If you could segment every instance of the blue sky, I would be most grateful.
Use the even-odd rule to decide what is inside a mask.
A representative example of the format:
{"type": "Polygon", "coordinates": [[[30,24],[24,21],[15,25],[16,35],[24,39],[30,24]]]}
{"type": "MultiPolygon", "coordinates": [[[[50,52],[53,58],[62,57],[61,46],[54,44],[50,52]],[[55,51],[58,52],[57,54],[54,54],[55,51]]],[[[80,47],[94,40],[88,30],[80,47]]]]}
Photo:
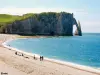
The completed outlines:
{"type": "Polygon", "coordinates": [[[74,13],[75,17],[77,20],[78,22],[78,19],[81,23],[83,33],[84,32],[95,32],[93,33],[99,32],[100,34],[100,0],[0,0],[0,12],[1,14],[4,13],[17,15],[21,15],[27,13],[36,13],[34,12],[38,13],[46,11],[48,12],[49,11],[53,11],[57,12],[64,11],[74,13]]]}

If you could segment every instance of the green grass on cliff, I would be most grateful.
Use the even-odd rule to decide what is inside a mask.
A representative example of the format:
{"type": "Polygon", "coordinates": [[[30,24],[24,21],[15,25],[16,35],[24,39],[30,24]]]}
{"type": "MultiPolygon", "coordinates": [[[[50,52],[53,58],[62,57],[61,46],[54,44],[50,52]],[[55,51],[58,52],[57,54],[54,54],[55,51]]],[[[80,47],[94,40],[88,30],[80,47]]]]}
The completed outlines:
{"type": "Polygon", "coordinates": [[[0,32],[4,32],[3,31],[6,27],[6,25],[10,24],[17,20],[23,20],[28,18],[32,16],[34,14],[24,14],[23,16],[15,15],[4,14],[0,14],[0,32]]]}
{"type": "Polygon", "coordinates": [[[11,23],[17,20],[22,20],[30,17],[34,14],[25,14],[22,16],[14,15],[4,14],[0,14],[0,24],[7,23],[11,23]]]}
{"type": "MultiPolygon", "coordinates": [[[[3,24],[11,23],[17,20],[23,20],[33,16],[37,17],[35,16],[38,14],[33,13],[35,14],[31,13],[28,13],[21,16],[17,15],[2,14],[0,14],[0,24],[2,24],[5,23],[3,24]]],[[[42,12],[44,13],[40,13],[40,15],[47,15],[54,14],[59,14],[55,12],[42,12]]],[[[69,12],[68,14],[70,14],[69,12]]],[[[53,15],[51,15],[51,16],[52,16],[53,15]]]]}
{"type": "Polygon", "coordinates": [[[5,14],[0,14],[0,23],[3,23],[12,22],[16,20],[18,20],[22,17],[21,16],[17,16],[5,14]]]}

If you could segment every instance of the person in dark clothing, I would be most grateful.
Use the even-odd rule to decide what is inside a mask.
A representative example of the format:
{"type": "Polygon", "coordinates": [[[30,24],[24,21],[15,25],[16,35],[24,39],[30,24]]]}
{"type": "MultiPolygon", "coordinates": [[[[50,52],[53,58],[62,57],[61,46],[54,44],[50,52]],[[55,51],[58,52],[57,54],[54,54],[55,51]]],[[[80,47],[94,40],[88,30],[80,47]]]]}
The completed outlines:
{"type": "Polygon", "coordinates": [[[36,59],[35,54],[33,58],[36,59]]]}
{"type": "Polygon", "coordinates": [[[41,58],[43,62],[44,57],[42,55],[41,58]]]}
{"type": "Polygon", "coordinates": [[[42,56],[40,56],[40,61],[43,61],[44,57],[42,56]]]}
{"type": "Polygon", "coordinates": [[[14,53],[17,55],[17,52],[14,53]]]}
{"type": "Polygon", "coordinates": [[[40,62],[42,58],[40,55],[40,62]]]}
{"type": "Polygon", "coordinates": [[[22,56],[25,56],[23,54],[22,52],[22,56]]]}

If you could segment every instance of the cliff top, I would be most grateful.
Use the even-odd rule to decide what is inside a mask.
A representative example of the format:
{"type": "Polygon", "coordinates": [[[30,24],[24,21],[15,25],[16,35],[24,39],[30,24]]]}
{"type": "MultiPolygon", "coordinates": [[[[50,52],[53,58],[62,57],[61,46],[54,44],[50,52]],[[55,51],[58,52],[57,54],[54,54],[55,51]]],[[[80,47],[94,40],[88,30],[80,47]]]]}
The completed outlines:
{"type": "MultiPolygon", "coordinates": [[[[35,15],[39,15],[36,13],[28,13],[21,16],[17,15],[2,14],[0,14],[0,25],[3,25],[11,23],[17,20],[22,20],[26,19],[35,15]]],[[[58,13],[54,12],[44,12],[40,13],[40,15],[45,14],[49,14],[51,13],[54,14],[52,13],[57,14],[63,13],[70,14],[72,13],[62,12],[58,13]]]]}

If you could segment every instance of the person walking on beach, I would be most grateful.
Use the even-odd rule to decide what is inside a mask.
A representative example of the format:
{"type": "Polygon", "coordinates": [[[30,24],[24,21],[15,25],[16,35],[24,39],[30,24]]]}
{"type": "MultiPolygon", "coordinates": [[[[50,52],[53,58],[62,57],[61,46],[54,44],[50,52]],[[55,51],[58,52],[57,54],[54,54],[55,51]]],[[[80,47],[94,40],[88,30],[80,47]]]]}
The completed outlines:
{"type": "Polygon", "coordinates": [[[41,59],[42,57],[42,62],[44,58],[42,55],[41,59]]]}
{"type": "Polygon", "coordinates": [[[14,53],[17,55],[17,52],[14,53]]]}
{"type": "Polygon", "coordinates": [[[42,56],[40,56],[40,61],[43,61],[44,57],[42,56]]]}
{"type": "Polygon", "coordinates": [[[22,52],[22,56],[25,56],[23,54],[22,52]]]}
{"type": "Polygon", "coordinates": [[[42,58],[40,55],[40,62],[42,58]]]}
{"type": "Polygon", "coordinates": [[[35,54],[33,58],[36,59],[35,54]]]}

